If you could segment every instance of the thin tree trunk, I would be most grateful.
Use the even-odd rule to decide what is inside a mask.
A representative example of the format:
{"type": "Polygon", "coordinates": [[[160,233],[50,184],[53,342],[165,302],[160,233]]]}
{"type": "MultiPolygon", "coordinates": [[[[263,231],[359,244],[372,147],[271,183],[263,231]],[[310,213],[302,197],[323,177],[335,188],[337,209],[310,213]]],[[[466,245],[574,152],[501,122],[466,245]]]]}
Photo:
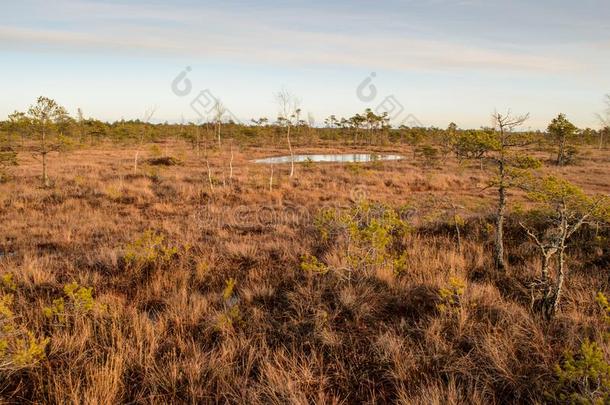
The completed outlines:
{"type": "Polygon", "coordinates": [[[549,278],[549,273],[550,261],[552,257],[553,253],[549,252],[543,252],[543,259],[541,272],[542,282],[546,285],[547,285],[549,278]]]}
{"type": "Polygon", "coordinates": [[[562,166],[564,163],[564,153],[565,149],[566,139],[565,135],[563,135],[561,140],[557,160],[557,164],[558,166],[562,166]]]}
{"type": "Polygon", "coordinates": [[[233,176],[233,162],[234,158],[233,147],[231,144],[231,149],[230,151],[231,155],[229,164],[230,168],[230,172],[229,179],[232,180],[233,176]]]}
{"type": "Polygon", "coordinates": [[[219,151],[221,148],[221,124],[219,121],[217,124],[217,137],[219,151]]]}
{"type": "Polygon", "coordinates": [[[42,152],[42,157],[43,177],[43,185],[46,187],[50,186],[49,185],[49,183],[47,171],[47,154],[46,152],[42,152]]]}
{"type": "Polygon", "coordinates": [[[503,228],[504,224],[506,204],[506,195],[504,165],[504,157],[502,157],[499,163],[500,175],[500,184],[498,188],[498,204],[496,218],[496,230],[494,248],[494,260],[495,268],[500,271],[506,271],[506,265],[504,259],[503,228]]]}
{"type": "Polygon", "coordinates": [[[214,190],[212,178],[210,164],[209,166],[209,161],[206,157],[206,162],[208,178],[210,189],[212,193],[214,190]]]}
{"type": "Polygon", "coordinates": [[[139,155],[139,151],[140,150],[136,151],[134,159],[134,174],[137,174],[138,160],[139,155]]]}
{"type": "Polygon", "coordinates": [[[557,246],[558,256],[557,263],[558,261],[557,275],[554,287],[551,287],[550,283],[549,283],[545,293],[543,304],[543,313],[547,319],[551,319],[558,312],[565,275],[565,257],[566,241],[573,232],[578,229],[586,217],[583,217],[575,227],[570,230],[567,218],[566,210],[564,201],[564,205],[560,211],[560,216],[561,220],[560,225],[560,233],[557,246]]]}
{"type": "Polygon", "coordinates": [[[294,173],[294,156],[291,144],[290,135],[290,128],[291,128],[290,124],[288,124],[287,131],[287,139],[289,150],[291,157],[291,166],[290,177],[293,177],[294,173]]]}
{"type": "Polygon", "coordinates": [[[44,187],[48,187],[49,186],[49,182],[47,170],[47,160],[46,137],[46,132],[44,127],[43,126],[42,133],[42,140],[41,138],[42,149],[41,153],[42,157],[42,179],[44,187]]]}
{"type": "Polygon", "coordinates": [[[459,225],[457,218],[458,217],[454,215],[454,220],[457,238],[457,239],[458,250],[461,254],[462,250],[461,235],[459,225]]]}
{"type": "Polygon", "coordinates": [[[499,190],[499,201],[497,214],[496,221],[496,230],[494,250],[494,261],[496,269],[501,271],[505,270],[504,252],[503,239],[503,229],[505,214],[506,199],[505,194],[505,190],[502,186],[499,190]]]}
{"type": "Polygon", "coordinates": [[[558,272],[557,276],[555,290],[551,310],[554,316],[558,311],[561,297],[565,274],[565,255],[564,253],[565,249],[565,245],[560,248],[558,259],[558,272]]]}
{"type": "Polygon", "coordinates": [[[196,130],[196,155],[199,159],[200,153],[200,147],[201,143],[200,134],[200,129],[197,125],[196,130]]]}
{"type": "Polygon", "coordinates": [[[272,191],[273,183],[273,178],[274,166],[275,165],[271,164],[271,172],[269,182],[269,189],[270,193],[272,191]]]}

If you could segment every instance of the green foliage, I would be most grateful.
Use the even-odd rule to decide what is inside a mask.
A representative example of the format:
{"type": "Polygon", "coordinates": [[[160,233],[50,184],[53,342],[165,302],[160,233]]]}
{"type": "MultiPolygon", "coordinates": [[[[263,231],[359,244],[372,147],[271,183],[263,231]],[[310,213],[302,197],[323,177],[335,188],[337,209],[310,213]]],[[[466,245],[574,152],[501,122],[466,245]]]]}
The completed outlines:
{"type": "Polygon", "coordinates": [[[64,292],[74,307],[75,311],[80,312],[90,312],[94,307],[94,301],[92,295],[92,287],[88,287],[90,288],[79,286],[77,282],[73,282],[64,286],[64,292]]]}
{"type": "Polygon", "coordinates": [[[438,149],[430,145],[422,145],[417,149],[418,154],[423,161],[424,166],[428,168],[435,166],[438,162],[440,158],[438,149]]]}
{"type": "MultiPolygon", "coordinates": [[[[610,403],[610,364],[604,351],[597,342],[584,339],[575,355],[572,351],[565,351],[563,361],[555,366],[555,374],[558,381],[552,394],[547,394],[551,398],[562,403],[583,404],[605,404],[610,403]]],[[[603,318],[607,329],[604,333],[604,340],[608,341],[610,326],[610,305],[607,298],[602,292],[598,292],[596,300],[603,312],[603,318]]]]}
{"type": "Polygon", "coordinates": [[[556,140],[560,140],[565,137],[573,137],[577,132],[578,128],[574,125],[567,119],[565,114],[560,114],[552,120],[547,129],[550,136],[556,140]]]}
{"type": "Polygon", "coordinates": [[[12,309],[13,299],[13,294],[4,294],[0,296],[0,372],[10,373],[25,368],[34,366],[45,357],[45,349],[49,341],[48,338],[40,337],[36,337],[34,333],[18,322],[19,317],[15,315],[12,309]]]}
{"type": "Polygon", "coordinates": [[[560,114],[548,125],[548,132],[551,137],[558,145],[559,150],[557,160],[557,165],[563,165],[574,159],[576,152],[576,148],[570,148],[567,144],[568,141],[575,137],[578,133],[578,128],[569,121],[564,114],[560,114]]]}
{"type": "Polygon", "coordinates": [[[57,137],[57,139],[58,149],[65,152],[66,151],[74,150],[78,145],[77,141],[73,138],[62,133],[60,133],[57,137]]]}
{"type": "Polygon", "coordinates": [[[118,201],[120,200],[123,194],[121,189],[119,187],[111,185],[105,188],[105,193],[111,200],[118,201]]]}
{"type": "Polygon", "coordinates": [[[437,306],[438,310],[442,313],[453,312],[457,311],[460,307],[463,295],[465,291],[465,283],[457,277],[451,277],[449,280],[449,284],[439,290],[439,297],[441,301],[437,306]]]}
{"type": "Polygon", "coordinates": [[[3,151],[5,152],[0,152],[0,165],[3,166],[18,166],[17,155],[15,152],[11,151],[3,151]]]}
{"type": "Polygon", "coordinates": [[[300,267],[304,272],[314,274],[326,274],[330,269],[323,263],[318,260],[315,256],[311,255],[304,255],[301,259],[300,267]]]}
{"type": "Polygon", "coordinates": [[[56,101],[46,97],[39,97],[34,105],[31,106],[28,111],[28,115],[31,123],[34,128],[41,133],[55,128],[67,120],[67,112],[64,107],[60,106],[56,101]]]}
{"type": "Polygon", "coordinates": [[[603,334],[604,340],[610,340],[610,304],[606,296],[602,292],[598,292],[596,297],[596,301],[600,307],[603,312],[603,319],[606,324],[607,330],[603,334]]]}
{"type": "Polygon", "coordinates": [[[323,241],[328,241],[331,235],[344,236],[343,241],[350,265],[355,268],[363,270],[374,267],[391,267],[397,275],[406,269],[406,257],[401,246],[402,239],[410,232],[410,228],[400,217],[397,211],[381,204],[374,204],[362,200],[358,205],[340,215],[336,215],[333,211],[322,211],[316,219],[316,227],[323,241]]]}
{"type": "Polygon", "coordinates": [[[499,149],[499,143],[497,138],[492,131],[474,130],[462,131],[453,139],[453,151],[459,159],[478,159],[483,157],[487,152],[499,149]]]}
{"type": "Polygon", "coordinates": [[[8,180],[10,176],[9,177],[9,172],[8,168],[12,166],[18,166],[17,158],[17,154],[12,151],[3,151],[5,152],[0,151],[0,182],[4,182],[8,180]]]}
{"type": "Polygon", "coordinates": [[[394,259],[393,260],[393,267],[394,275],[398,277],[405,273],[408,269],[408,256],[407,252],[403,252],[401,255],[394,259]]]}
{"type": "Polygon", "coordinates": [[[152,157],[161,157],[163,153],[162,152],[161,148],[158,145],[154,144],[150,146],[149,151],[152,157]]]}
{"type": "Polygon", "coordinates": [[[134,241],[128,244],[125,249],[125,259],[129,264],[136,265],[142,265],[167,262],[178,253],[177,248],[171,247],[165,243],[165,237],[151,230],[147,230],[139,237],[134,241]]]}
{"type": "Polygon", "coordinates": [[[526,170],[538,169],[542,167],[542,162],[538,159],[530,156],[524,155],[519,155],[512,158],[511,162],[512,166],[517,169],[526,170]]]}
{"type": "Polygon", "coordinates": [[[222,295],[224,300],[226,301],[230,299],[233,295],[234,289],[236,285],[236,280],[232,278],[228,278],[230,279],[226,280],[226,285],[223,291],[222,295]]]}
{"type": "Polygon", "coordinates": [[[558,379],[558,383],[554,397],[562,403],[585,404],[606,404],[610,402],[610,366],[605,357],[604,353],[597,343],[586,340],[581,344],[579,351],[576,355],[570,352],[565,352],[564,361],[555,367],[555,373],[558,379]]]}
{"type": "Polygon", "coordinates": [[[11,273],[4,273],[0,279],[0,285],[1,285],[3,289],[10,291],[15,291],[17,287],[17,286],[13,278],[13,274],[11,273]]]}
{"type": "Polygon", "coordinates": [[[231,329],[238,325],[243,324],[243,319],[237,297],[234,294],[236,283],[235,279],[231,278],[226,281],[222,294],[224,310],[217,318],[216,327],[219,330],[231,329]]]}
{"type": "Polygon", "coordinates": [[[579,187],[564,179],[553,176],[546,176],[536,181],[532,191],[527,195],[534,201],[554,207],[561,205],[566,207],[570,211],[584,211],[593,204],[593,200],[579,187]]]}
{"type": "Polygon", "coordinates": [[[576,163],[579,159],[579,153],[580,153],[578,148],[572,145],[568,145],[565,149],[563,158],[565,164],[572,164],[576,163]]]}
{"type": "Polygon", "coordinates": [[[330,238],[336,231],[336,223],[337,219],[335,213],[333,209],[323,209],[319,211],[314,220],[314,225],[316,230],[320,237],[322,242],[328,242],[330,238]]]}
{"type": "Polygon", "coordinates": [[[307,169],[313,168],[314,164],[313,160],[309,157],[307,157],[303,163],[303,167],[307,169]]]}
{"type": "Polygon", "coordinates": [[[380,155],[375,153],[372,153],[370,156],[370,160],[369,165],[371,168],[378,169],[382,167],[382,160],[380,159],[380,155]]]}
{"type": "Polygon", "coordinates": [[[43,313],[45,317],[56,320],[61,324],[65,324],[69,318],[73,318],[85,316],[92,313],[94,310],[103,311],[106,309],[104,305],[97,303],[93,297],[93,288],[80,286],[77,282],[72,282],[64,286],[64,296],[53,300],[52,305],[43,308],[43,313]]]}
{"type": "Polygon", "coordinates": [[[231,328],[244,322],[243,321],[239,305],[234,305],[224,310],[225,311],[218,316],[216,327],[220,330],[224,330],[227,328],[231,328]]]}
{"type": "Polygon", "coordinates": [[[353,175],[360,175],[363,171],[363,166],[360,164],[352,162],[348,162],[345,166],[348,171],[353,175]]]}

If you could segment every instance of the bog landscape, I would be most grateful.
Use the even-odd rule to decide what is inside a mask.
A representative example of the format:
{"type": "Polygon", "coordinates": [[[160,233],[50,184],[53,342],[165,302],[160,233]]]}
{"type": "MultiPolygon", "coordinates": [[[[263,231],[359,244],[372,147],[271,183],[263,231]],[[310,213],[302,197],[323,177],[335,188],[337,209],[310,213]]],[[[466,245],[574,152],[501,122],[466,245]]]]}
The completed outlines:
{"type": "Polygon", "coordinates": [[[610,0],[522,0],[222,0],[25,0],[0,2],[0,368],[0,404],[127,405],[187,404],[302,405],[610,405],[610,0]]]}
{"type": "Polygon", "coordinates": [[[497,112],[480,129],[462,129],[450,122],[447,127],[390,126],[387,114],[367,110],[347,117],[331,116],[318,126],[305,120],[297,97],[284,90],[274,94],[280,117],[241,123],[230,120],[221,102],[216,101],[211,119],[197,123],[151,123],[152,109],[142,119],[107,122],[68,112],[56,101],[42,96],[0,122],[0,396],[5,403],[403,403],[407,404],[574,403],[608,403],[610,399],[610,198],[610,109],[600,115],[602,129],[577,128],[570,120],[570,111],[559,114],[542,130],[529,130],[527,113],[497,112]]]}

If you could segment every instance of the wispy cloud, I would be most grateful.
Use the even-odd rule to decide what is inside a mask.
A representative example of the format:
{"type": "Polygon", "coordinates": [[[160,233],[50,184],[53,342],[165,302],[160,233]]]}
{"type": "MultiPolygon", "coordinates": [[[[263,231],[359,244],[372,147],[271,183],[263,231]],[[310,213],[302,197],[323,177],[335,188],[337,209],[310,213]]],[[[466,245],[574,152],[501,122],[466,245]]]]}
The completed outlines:
{"type": "MultiPolygon", "coordinates": [[[[447,70],[453,69],[518,70],[541,72],[552,72],[581,69],[582,65],[569,59],[525,47],[503,49],[491,43],[477,45],[450,39],[426,39],[421,33],[390,30],[369,31],[362,15],[346,13],[351,25],[343,26],[348,32],[333,30],[326,25],[313,27],[308,24],[299,24],[294,15],[285,15],[286,11],[265,9],[231,11],[211,8],[204,10],[191,6],[180,8],[158,5],[124,4],[64,0],[55,4],[62,28],[51,26],[44,28],[32,27],[27,24],[0,27],[0,42],[6,47],[53,47],[65,50],[86,50],[171,53],[194,58],[218,58],[275,65],[332,65],[382,69],[424,69],[447,70]],[[359,27],[360,32],[351,32],[359,27]]],[[[324,18],[317,16],[312,21],[324,22],[324,18]]],[[[369,17],[374,20],[375,12],[369,17]]]]}
{"type": "MultiPolygon", "coordinates": [[[[82,83],[90,83],[107,69],[129,67],[131,71],[147,70],[150,74],[149,82],[137,89],[123,77],[109,77],[107,83],[129,85],[134,100],[144,100],[143,92],[163,94],[167,86],[167,68],[179,59],[205,69],[209,85],[222,89],[239,102],[246,92],[292,79],[296,85],[304,83],[300,91],[320,100],[333,108],[358,109],[357,101],[346,99],[364,72],[379,71],[379,85],[392,86],[391,90],[409,103],[418,105],[431,116],[436,116],[444,101],[447,112],[456,109],[485,111],[496,103],[518,105],[547,114],[577,109],[582,117],[590,117],[593,109],[586,101],[608,91],[608,70],[610,66],[610,5],[607,0],[541,0],[534,2],[527,0],[382,0],[372,3],[368,0],[259,0],[255,2],[240,0],[178,0],[171,2],[156,0],[21,0],[4,4],[0,19],[0,49],[20,51],[5,54],[20,60],[2,66],[6,77],[18,76],[32,60],[54,64],[67,80],[80,79],[82,83]],[[158,63],[152,66],[147,58],[126,58],[126,56],[152,56],[158,63]],[[79,59],[65,54],[84,52],[88,57],[79,59]],[[238,76],[249,77],[235,86],[238,76]],[[330,84],[327,74],[338,74],[330,84]]],[[[47,78],[46,88],[41,78],[29,87],[35,96],[41,90],[66,93],[72,82],[54,88],[58,80],[47,78]]],[[[24,89],[13,86],[12,98],[25,94],[24,89]]],[[[244,102],[243,111],[252,110],[253,106],[244,102]]]]}

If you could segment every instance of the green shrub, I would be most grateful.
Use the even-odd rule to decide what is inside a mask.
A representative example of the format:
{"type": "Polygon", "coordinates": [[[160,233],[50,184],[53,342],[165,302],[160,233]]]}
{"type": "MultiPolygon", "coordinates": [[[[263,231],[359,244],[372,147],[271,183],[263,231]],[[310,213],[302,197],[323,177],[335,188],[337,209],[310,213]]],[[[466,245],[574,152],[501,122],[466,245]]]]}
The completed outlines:
{"type": "Polygon", "coordinates": [[[301,258],[301,262],[300,266],[303,271],[307,273],[320,274],[326,274],[329,270],[327,266],[323,263],[318,260],[315,256],[309,255],[305,255],[301,258]]]}
{"type": "Polygon", "coordinates": [[[216,328],[219,330],[226,330],[227,328],[231,329],[235,326],[243,323],[243,319],[241,313],[237,297],[234,294],[236,283],[235,279],[229,278],[225,283],[225,287],[223,290],[222,294],[224,310],[219,316],[216,323],[216,328]]]}
{"type": "Polygon", "coordinates": [[[303,163],[303,167],[307,169],[313,168],[314,164],[313,160],[309,157],[307,157],[303,163]]]}
{"type": "Polygon", "coordinates": [[[394,275],[398,277],[399,276],[405,273],[408,269],[408,255],[405,251],[401,255],[393,260],[393,269],[394,275]]]}
{"type": "Polygon", "coordinates": [[[341,217],[341,221],[347,229],[349,242],[348,257],[350,263],[356,268],[362,268],[398,265],[406,264],[406,256],[395,262],[396,256],[405,255],[402,250],[396,248],[400,241],[409,231],[408,225],[403,221],[395,210],[380,204],[373,204],[363,201],[341,217]]]}
{"type": "Polygon", "coordinates": [[[328,242],[331,236],[337,232],[337,219],[335,213],[333,209],[323,209],[319,211],[314,220],[314,225],[318,234],[322,242],[328,242]]]}
{"type": "Polygon", "coordinates": [[[236,285],[236,283],[235,279],[231,278],[230,278],[225,282],[226,284],[222,294],[223,298],[225,302],[231,299],[236,285]]]}
{"type": "Polygon", "coordinates": [[[449,284],[439,290],[439,297],[441,302],[437,304],[437,309],[442,313],[452,312],[456,312],[460,308],[463,295],[465,291],[465,283],[457,277],[451,277],[449,280],[449,284]]]}
{"type": "Polygon", "coordinates": [[[357,175],[355,176],[362,174],[363,170],[363,168],[361,164],[352,162],[348,162],[345,166],[345,168],[353,175],[357,175]]]}
{"type": "Polygon", "coordinates": [[[152,157],[159,157],[163,155],[161,148],[158,145],[154,144],[149,147],[149,151],[152,157]]]}
{"type": "Polygon", "coordinates": [[[438,149],[430,145],[423,145],[417,149],[417,153],[423,161],[424,167],[430,168],[436,166],[440,158],[438,149]]]}
{"type": "Polygon", "coordinates": [[[160,262],[167,262],[178,253],[177,248],[168,246],[165,242],[165,237],[150,230],[149,229],[134,241],[127,245],[125,251],[125,259],[127,263],[134,265],[141,265],[152,264],[160,262]]]}
{"type": "Polygon", "coordinates": [[[16,283],[14,282],[13,275],[12,273],[6,273],[0,277],[0,285],[1,285],[3,289],[10,291],[15,291],[17,287],[16,283]]]}
{"type": "Polygon", "coordinates": [[[584,404],[606,404],[610,402],[610,365],[607,361],[603,352],[597,343],[586,340],[581,344],[579,351],[575,354],[566,351],[563,363],[556,366],[555,371],[558,381],[557,394],[554,399],[558,400],[563,403],[584,404]]]}
{"type": "Polygon", "coordinates": [[[87,315],[96,310],[104,311],[106,307],[101,304],[96,303],[93,297],[93,288],[80,286],[75,282],[65,285],[63,290],[65,297],[61,297],[53,300],[52,305],[43,308],[43,314],[48,318],[56,320],[61,324],[65,324],[69,318],[74,318],[87,315]]]}
{"type": "Polygon", "coordinates": [[[11,151],[5,152],[0,151],[0,183],[5,182],[10,178],[9,167],[13,166],[17,166],[18,162],[17,161],[17,154],[11,151]]]}
{"type": "Polygon", "coordinates": [[[37,337],[23,325],[18,322],[18,318],[12,310],[13,294],[4,294],[0,296],[0,372],[9,373],[17,371],[21,369],[33,366],[45,357],[45,349],[49,341],[49,338],[37,337]]]}
{"type": "MultiPolygon", "coordinates": [[[[585,339],[576,353],[565,351],[563,361],[555,366],[555,374],[558,380],[554,393],[548,395],[549,399],[563,403],[580,404],[610,404],[610,364],[604,351],[596,342],[585,339]]],[[[596,295],[596,300],[603,312],[603,318],[607,327],[603,335],[606,341],[609,336],[608,329],[610,329],[610,305],[605,295],[600,292],[596,295]]]]}
{"type": "MultiPolygon", "coordinates": [[[[323,210],[319,212],[314,222],[321,241],[328,242],[332,236],[337,236],[341,243],[345,245],[342,250],[347,251],[347,258],[351,267],[363,270],[374,267],[391,267],[396,275],[405,271],[407,263],[407,257],[401,245],[401,241],[410,230],[408,224],[401,219],[398,211],[382,204],[375,204],[363,200],[352,208],[339,214],[331,210],[323,210]]],[[[311,259],[307,259],[305,266],[312,266],[311,259]]]]}

